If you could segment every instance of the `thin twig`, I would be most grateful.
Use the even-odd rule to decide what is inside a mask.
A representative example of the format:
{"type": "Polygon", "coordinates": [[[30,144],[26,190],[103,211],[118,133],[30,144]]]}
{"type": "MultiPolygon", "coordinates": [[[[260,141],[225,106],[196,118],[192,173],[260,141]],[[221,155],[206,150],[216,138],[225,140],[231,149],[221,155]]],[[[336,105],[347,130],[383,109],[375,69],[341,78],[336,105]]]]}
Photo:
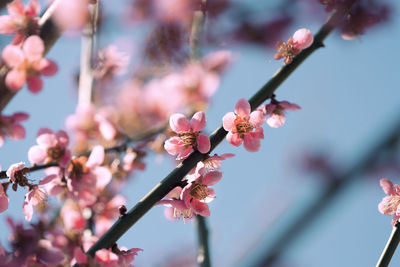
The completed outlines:
{"type": "Polygon", "coordinates": [[[277,237],[275,242],[270,247],[269,251],[265,253],[262,253],[262,257],[257,262],[254,266],[271,266],[298,236],[298,235],[309,227],[314,220],[317,219],[324,209],[328,207],[341,192],[345,188],[353,181],[358,178],[360,173],[372,165],[381,154],[389,148],[395,147],[395,144],[399,141],[400,123],[400,119],[394,126],[387,136],[380,141],[367,152],[351,169],[339,176],[335,177],[330,177],[329,180],[332,181],[330,184],[310,206],[295,219],[291,223],[283,233],[277,237]]]}
{"type": "MultiPolygon", "coordinates": [[[[184,177],[190,170],[194,168],[199,161],[204,159],[206,155],[196,151],[181,163],[145,196],[124,216],[118,219],[112,226],[86,253],[93,256],[97,250],[104,248],[109,248],[131,227],[159,201],[173,189],[184,177]]],[[[278,87],[309,55],[317,49],[323,46],[322,42],[342,19],[347,14],[348,10],[356,0],[352,0],[347,6],[334,11],[330,17],[315,36],[314,43],[308,48],[302,51],[291,63],[280,68],[264,86],[249,100],[252,110],[256,108],[271,96],[278,87]]],[[[221,126],[210,135],[211,148],[210,153],[225,137],[227,133],[221,126]]]]}
{"type": "Polygon", "coordinates": [[[197,216],[196,219],[196,224],[198,240],[198,251],[197,260],[198,266],[203,267],[210,267],[211,265],[210,253],[209,244],[209,232],[207,226],[207,220],[206,218],[201,216],[197,216]]]}
{"type": "MultiPolygon", "coordinates": [[[[49,163],[40,165],[34,165],[30,167],[26,168],[27,172],[33,172],[39,170],[45,169],[51,167],[55,167],[59,166],[59,164],[55,162],[53,162],[49,163]]],[[[6,173],[6,171],[1,171],[0,174],[0,179],[4,179],[9,178],[6,173]]]]}
{"type": "MultiPolygon", "coordinates": [[[[39,36],[43,40],[45,47],[45,54],[47,54],[50,49],[58,39],[61,36],[62,32],[56,25],[51,18],[56,6],[61,0],[54,0],[49,6],[39,20],[40,33],[39,36]]],[[[5,83],[5,78],[9,70],[9,69],[6,65],[2,64],[0,67],[0,113],[11,100],[17,92],[9,90],[5,83]]]]}
{"type": "Polygon", "coordinates": [[[92,103],[94,82],[93,69],[93,58],[95,53],[96,39],[98,12],[98,0],[97,2],[88,6],[90,14],[90,19],[84,29],[81,39],[81,53],[79,83],[79,89],[78,104],[88,104],[92,103]]]}
{"type": "Polygon", "coordinates": [[[398,223],[395,227],[394,225],[392,232],[386,245],[376,266],[377,267],[386,267],[388,266],[395,251],[400,241],[400,232],[399,225],[398,223]]]}

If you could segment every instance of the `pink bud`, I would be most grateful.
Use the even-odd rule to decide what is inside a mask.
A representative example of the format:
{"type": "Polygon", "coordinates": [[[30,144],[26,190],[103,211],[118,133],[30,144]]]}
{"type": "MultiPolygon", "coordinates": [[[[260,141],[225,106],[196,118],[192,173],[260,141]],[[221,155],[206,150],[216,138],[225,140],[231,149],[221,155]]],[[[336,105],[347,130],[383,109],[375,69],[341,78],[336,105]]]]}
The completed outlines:
{"type": "Polygon", "coordinates": [[[297,30],[294,34],[292,38],[293,38],[295,48],[301,50],[309,47],[313,42],[314,37],[311,31],[305,28],[304,28],[297,30]]]}

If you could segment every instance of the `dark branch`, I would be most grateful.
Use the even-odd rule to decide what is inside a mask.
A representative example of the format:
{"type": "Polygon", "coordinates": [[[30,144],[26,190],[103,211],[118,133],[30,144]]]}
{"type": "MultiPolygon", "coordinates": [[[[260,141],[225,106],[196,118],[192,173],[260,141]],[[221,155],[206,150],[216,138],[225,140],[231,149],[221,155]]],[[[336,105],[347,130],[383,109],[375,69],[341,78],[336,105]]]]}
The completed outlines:
{"type": "Polygon", "coordinates": [[[197,216],[196,219],[196,223],[198,239],[198,251],[197,260],[198,266],[203,267],[211,267],[210,251],[209,246],[209,232],[207,226],[206,218],[201,216],[197,216]]]}
{"type": "Polygon", "coordinates": [[[400,241],[400,233],[399,224],[397,224],[393,229],[393,230],[379,260],[376,266],[377,267],[386,267],[388,266],[395,251],[400,241]]]}

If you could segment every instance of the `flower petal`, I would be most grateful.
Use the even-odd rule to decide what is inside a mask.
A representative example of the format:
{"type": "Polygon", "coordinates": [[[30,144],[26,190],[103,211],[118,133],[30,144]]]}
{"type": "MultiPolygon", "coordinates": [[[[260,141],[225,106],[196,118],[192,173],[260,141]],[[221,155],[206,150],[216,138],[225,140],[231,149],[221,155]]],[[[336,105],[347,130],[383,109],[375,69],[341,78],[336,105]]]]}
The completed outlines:
{"type": "Polygon", "coordinates": [[[41,91],[43,87],[43,83],[42,79],[38,76],[29,76],[27,80],[28,86],[28,88],[31,92],[36,94],[37,93],[41,91]]]}
{"type": "Polygon", "coordinates": [[[90,168],[101,165],[103,163],[105,154],[104,149],[101,145],[96,145],[98,146],[93,147],[92,151],[90,155],[86,164],[86,166],[90,168]]]}
{"type": "Polygon", "coordinates": [[[43,57],[44,49],[44,44],[42,40],[39,36],[35,35],[31,35],[33,36],[28,37],[25,41],[22,48],[24,52],[26,57],[31,61],[39,60],[43,57]]]}
{"type": "Polygon", "coordinates": [[[16,91],[22,88],[26,82],[26,74],[24,71],[20,71],[13,69],[7,73],[5,82],[8,88],[12,90],[16,91]]]}
{"type": "Polygon", "coordinates": [[[221,180],[222,176],[222,172],[218,171],[211,171],[204,175],[202,179],[202,184],[209,186],[215,185],[217,182],[221,180]]]}
{"type": "Polygon", "coordinates": [[[261,139],[257,138],[250,134],[246,134],[244,138],[244,146],[247,151],[252,152],[257,152],[260,148],[261,145],[260,140],[261,139]]]}
{"type": "Polygon", "coordinates": [[[388,195],[392,195],[390,196],[396,195],[396,192],[393,184],[390,180],[386,178],[382,178],[381,180],[380,178],[380,185],[385,193],[388,195]]]}
{"type": "Polygon", "coordinates": [[[210,144],[210,140],[208,136],[202,133],[201,132],[197,138],[197,150],[202,153],[205,154],[209,152],[210,150],[211,145],[210,144]]]}
{"type": "Polygon", "coordinates": [[[239,134],[235,133],[229,132],[228,133],[226,137],[227,141],[234,146],[238,147],[239,146],[243,143],[243,139],[240,138],[239,134]]]}
{"type": "Polygon", "coordinates": [[[186,117],[182,114],[176,113],[172,115],[171,116],[169,121],[171,129],[176,133],[189,131],[190,127],[190,124],[186,117]]]}
{"type": "Polygon", "coordinates": [[[235,128],[235,123],[236,115],[232,112],[228,112],[223,118],[223,127],[226,131],[230,131],[235,128]]]}
{"type": "Polygon", "coordinates": [[[242,98],[240,99],[239,99],[235,106],[235,113],[240,116],[242,117],[246,117],[250,115],[251,109],[249,102],[246,99],[242,98]]]}
{"type": "Polygon", "coordinates": [[[41,147],[37,145],[30,148],[28,152],[28,158],[32,165],[33,164],[40,164],[45,162],[47,157],[47,155],[46,151],[41,148],[41,147]]]}
{"type": "Polygon", "coordinates": [[[265,116],[262,111],[256,110],[256,111],[251,112],[249,121],[253,126],[254,127],[261,127],[265,120],[265,116]]]}
{"type": "Polygon", "coordinates": [[[196,112],[193,116],[190,122],[190,128],[194,131],[192,132],[196,132],[200,131],[205,128],[206,122],[206,118],[205,113],[201,111],[202,112],[196,112]]]}
{"type": "Polygon", "coordinates": [[[275,128],[277,128],[281,126],[285,123],[286,119],[284,114],[283,113],[277,114],[278,113],[274,113],[270,115],[271,116],[267,119],[267,123],[270,127],[275,128]]]}

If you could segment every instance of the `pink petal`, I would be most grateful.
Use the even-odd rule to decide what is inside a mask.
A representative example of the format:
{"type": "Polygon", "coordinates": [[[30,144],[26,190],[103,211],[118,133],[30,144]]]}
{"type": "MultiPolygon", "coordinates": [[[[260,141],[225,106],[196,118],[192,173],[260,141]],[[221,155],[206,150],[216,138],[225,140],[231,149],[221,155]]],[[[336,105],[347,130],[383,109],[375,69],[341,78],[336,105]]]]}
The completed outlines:
{"type": "Polygon", "coordinates": [[[205,128],[206,122],[206,120],[205,113],[201,111],[202,112],[196,112],[193,116],[190,122],[190,128],[194,131],[192,132],[196,132],[200,131],[205,128]]]}
{"type": "Polygon", "coordinates": [[[13,69],[7,73],[5,82],[8,88],[12,90],[16,91],[22,88],[26,82],[26,74],[24,71],[20,71],[13,69]]]}
{"type": "Polygon", "coordinates": [[[182,191],[182,188],[178,186],[177,186],[166,195],[166,198],[170,198],[170,199],[174,198],[178,199],[179,198],[182,191]]]}
{"type": "Polygon", "coordinates": [[[220,181],[222,177],[222,173],[219,171],[209,171],[204,177],[203,175],[202,184],[209,186],[215,185],[218,181],[220,181]]]}
{"type": "Polygon", "coordinates": [[[8,66],[12,67],[12,68],[22,64],[24,62],[25,56],[21,49],[18,46],[14,45],[7,45],[4,49],[2,53],[2,56],[4,61],[8,66]]]}
{"type": "Polygon", "coordinates": [[[33,214],[33,207],[31,203],[26,201],[26,199],[23,205],[23,212],[25,216],[25,218],[27,221],[31,221],[33,214]]]}
{"type": "Polygon", "coordinates": [[[11,16],[7,15],[3,15],[1,16],[0,17],[0,34],[9,35],[13,34],[16,30],[16,26],[11,16]]]}
{"type": "Polygon", "coordinates": [[[33,61],[41,59],[43,57],[44,49],[44,44],[42,40],[39,36],[35,35],[32,35],[26,39],[23,45],[23,50],[25,54],[25,56],[30,60],[28,61],[33,61]]]}
{"type": "Polygon", "coordinates": [[[8,209],[9,201],[8,197],[4,194],[3,186],[0,183],[0,213],[3,212],[8,209]]]}
{"type": "Polygon", "coordinates": [[[235,123],[236,116],[233,112],[228,112],[223,118],[223,127],[226,131],[230,131],[235,127],[235,123]]]}
{"type": "Polygon", "coordinates": [[[184,147],[181,145],[180,144],[181,142],[179,137],[173,137],[165,141],[164,146],[165,150],[171,155],[175,155],[179,153],[184,150],[184,147]]]}
{"type": "Polygon", "coordinates": [[[277,128],[281,126],[285,123],[285,115],[283,113],[279,114],[274,113],[270,115],[271,116],[267,119],[267,123],[270,127],[275,128],[277,128]]]}
{"type": "Polygon", "coordinates": [[[94,147],[93,147],[92,151],[90,155],[86,164],[87,167],[91,168],[96,166],[100,166],[103,163],[105,154],[104,152],[104,148],[102,146],[98,145],[94,147]]]}
{"type": "Polygon", "coordinates": [[[390,180],[386,178],[382,178],[381,180],[380,178],[380,185],[385,193],[388,195],[396,195],[396,192],[393,184],[390,180]]]}
{"type": "Polygon", "coordinates": [[[279,101],[279,106],[280,106],[285,110],[291,110],[293,111],[301,109],[302,108],[298,105],[293,103],[291,103],[287,101],[281,101],[280,103],[279,101]]]}
{"type": "Polygon", "coordinates": [[[28,86],[28,88],[31,92],[36,94],[37,93],[41,91],[43,87],[43,83],[42,79],[38,76],[29,76],[27,80],[28,86]]]}
{"type": "Polygon", "coordinates": [[[243,143],[243,139],[240,138],[239,134],[235,133],[229,132],[226,137],[228,142],[234,146],[238,147],[239,146],[243,143]]]}
{"type": "Polygon", "coordinates": [[[98,167],[94,169],[93,172],[96,176],[96,188],[100,190],[104,189],[106,185],[108,185],[110,182],[112,178],[112,175],[110,171],[105,167],[98,167]]]}
{"type": "Polygon", "coordinates": [[[205,154],[209,152],[210,150],[211,144],[210,146],[210,141],[208,136],[202,133],[201,132],[197,138],[197,150],[202,153],[205,154]]]}
{"type": "Polygon", "coordinates": [[[193,199],[191,206],[193,210],[195,213],[204,217],[206,217],[210,216],[210,212],[209,208],[207,204],[200,201],[196,199],[193,199]]]}
{"type": "Polygon", "coordinates": [[[43,127],[44,128],[41,128],[38,130],[37,137],[41,136],[39,135],[48,134],[54,134],[54,133],[51,129],[43,127]]]}
{"type": "Polygon", "coordinates": [[[235,113],[240,116],[242,117],[246,117],[250,115],[251,109],[249,102],[246,99],[242,98],[240,99],[239,99],[235,106],[235,113]]]}
{"type": "Polygon", "coordinates": [[[274,109],[275,110],[277,106],[276,104],[268,104],[264,106],[264,111],[265,115],[267,115],[273,113],[274,109]]]}
{"type": "Polygon", "coordinates": [[[292,38],[293,38],[295,48],[300,50],[304,49],[308,47],[312,44],[314,39],[313,35],[311,31],[305,28],[304,28],[297,30],[294,34],[292,38]]]}
{"type": "Polygon", "coordinates": [[[30,0],[30,1],[27,6],[25,12],[28,16],[34,17],[38,15],[39,15],[40,11],[40,4],[38,0],[30,0]]]}
{"type": "Polygon", "coordinates": [[[184,150],[177,155],[179,156],[177,156],[176,160],[183,160],[185,159],[192,153],[193,149],[190,145],[189,147],[184,150]]]}
{"type": "Polygon", "coordinates": [[[67,147],[69,143],[69,139],[68,135],[65,131],[61,130],[60,130],[56,132],[56,136],[58,141],[58,144],[63,147],[67,147]]]}
{"type": "Polygon", "coordinates": [[[383,214],[388,215],[392,215],[395,211],[392,209],[391,204],[393,197],[391,196],[385,196],[378,205],[378,210],[383,214]]]}
{"type": "Polygon", "coordinates": [[[260,139],[258,138],[253,137],[251,134],[246,134],[244,138],[244,146],[247,151],[252,152],[256,152],[260,149],[261,143],[260,144],[260,139]]]}
{"type": "Polygon", "coordinates": [[[15,0],[8,4],[7,5],[7,9],[9,14],[12,15],[23,15],[24,9],[24,5],[21,0],[15,0]]]}
{"type": "Polygon", "coordinates": [[[58,141],[56,135],[52,132],[50,133],[43,133],[39,135],[38,136],[36,139],[37,142],[40,147],[44,148],[53,147],[57,145],[58,141]]]}
{"type": "Polygon", "coordinates": [[[39,146],[34,146],[30,148],[28,152],[28,158],[32,165],[33,164],[40,164],[45,162],[47,158],[47,154],[45,150],[44,150],[39,146]]]}
{"type": "Polygon", "coordinates": [[[176,114],[171,115],[169,122],[170,124],[171,129],[176,133],[189,131],[190,127],[190,124],[186,117],[182,114],[174,113],[176,114]]]}
{"type": "Polygon", "coordinates": [[[47,76],[52,76],[57,73],[58,69],[58,65],[54,61],[46,59],[41,59],[38,64],[37,69],[42,75],[47,76]]]}
{"type": "Polygon", "coordinates": [[[25,129],[22,125],[18,124],[14,124],[10,126],[11,130],[11,133],[8,135],[10,139],[15,140],[20,140],[24,138],[25,138],[26,133],[25,129]]]}
{"type": "Polygon", "coordinates": [[[258,110],[251,112],[249,121],[253,126],[254,127],[261,127],[265,120],[265,115],[260,111],[258,110]]]}
{"type": "Polygon", "coordinates": [[[29,114],[21,112],[16,112],[18,113],[14,113],[12,116],[12,119],[17,122],[19,122],[27,120],[29,118],[29,114]]]}
{"type": "Polygon", "coordinates": [[[99,130],[103,137],[107,140],[112,140],[116,137],[117,133],[115,127],[108,121],[104,119],[104,121],[103,119],[99,125],[99,130]]]}
{"type": "Polygon", "coordinates": [[[207,98],[209,98],[213,96],[217,90],[220,83],[220,79],[219,76],[213,73],[207,73],[203,78],[200,89],[202,94],[207,98]]]}

